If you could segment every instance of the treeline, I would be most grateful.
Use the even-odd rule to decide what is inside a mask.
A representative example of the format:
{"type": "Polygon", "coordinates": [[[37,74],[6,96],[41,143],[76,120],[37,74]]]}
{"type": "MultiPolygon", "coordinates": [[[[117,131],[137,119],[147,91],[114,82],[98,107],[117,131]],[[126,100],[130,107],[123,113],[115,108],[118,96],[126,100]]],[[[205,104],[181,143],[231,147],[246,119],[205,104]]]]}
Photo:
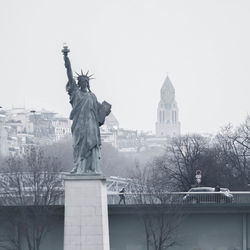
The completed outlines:
{"type": "Polygon", "coordinates": [[[196,185],[196,170],[202,170],[202,177],[201,186],[209,186],[214,187],[218,185],[221,187],[226,187],[232,190],[248,190],[248,185],[250,181],[250,117],[247,117],[244,123],[235,129],[230,125],[224,127],[214,136],[205,136],[197,134],[188,135],[172,138],[166,145],[165,151],[163,155],[156,157],[145,166],[138,166],[133,176],[146,176],[145,182],[153,186],[157,184],[156,189],[172,191],[186,191],[196,185]]]}
{"type": "MultiPolygon", "coordinates": [[[[152,180],[163,184],[157,188],[178,191],[186,191],[196,184],[195,177],[196,170],[202,170],[202,186],[217,186],[226,187],[232,190],[248,190],[248,185],[250,181],[250,117],[247,117],[241,125],[235,128],[230,125],[224,126],[216,135],[210,136],[198,134],[190,134],[169,139],[166,143],[163,153],[159,151],[159,155],[154,157],[158,152],[146,152],[135,154],[127,154],[121,153],[110,145],[103,143],[102,148],[101,169],[106,176],[132,177],[137,176],[140,172],[147,171],[147,176],[151,176],[152,180]]],[[[47,145],[40,148],[46,157],[56,158],[62,171],[70,171],[73,166],[73,152],[71,135],[63,140],[52,145],[47,145]]],[[[1,167],[7,163],[0,159],[1,167]]]]}

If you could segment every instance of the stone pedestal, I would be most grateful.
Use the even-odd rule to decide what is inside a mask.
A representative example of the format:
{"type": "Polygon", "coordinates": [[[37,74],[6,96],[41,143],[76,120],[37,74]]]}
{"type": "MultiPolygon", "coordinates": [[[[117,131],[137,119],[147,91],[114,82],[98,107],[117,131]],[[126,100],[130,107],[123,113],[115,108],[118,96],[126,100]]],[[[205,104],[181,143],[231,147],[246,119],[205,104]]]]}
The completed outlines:
{"type": "Polygon", "coordinates": [[[68,175],[65,178],[65,206],[64,239],[64,250],[110,250],[109,241],[108,215],[107,204],[107,199],[106,178],[102,176],[92,176],[68,175]]]}

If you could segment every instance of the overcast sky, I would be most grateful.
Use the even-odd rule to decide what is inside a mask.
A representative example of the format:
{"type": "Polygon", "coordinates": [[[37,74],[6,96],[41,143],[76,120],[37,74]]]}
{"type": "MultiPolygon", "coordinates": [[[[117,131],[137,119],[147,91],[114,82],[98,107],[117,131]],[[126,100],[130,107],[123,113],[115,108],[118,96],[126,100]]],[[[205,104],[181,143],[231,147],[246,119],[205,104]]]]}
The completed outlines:
{"type": "Polygon", "coordinates": [[[223,126],[230,122],[236,126],[243,122],[250,110],[250,1],[234,0],[87,0],[72,0],[68,1],[58,0],[8,0],[0,2],[0,79],[1,83],[0,98],[0,106],[7,108],[14,106],[23,106],[34,109],[44,108],[68,116],[71,109],[65,87],[67,79],[61,51],[63,42],[67,42],[71,51],[69,55],[74,71],[87,70],[95,74],[95,80],[91,81],[91,88],[100,102],[105,100],[111,103],[113,112],[123,128],[155,131],[156,111],[160,96],[160,88],[168,74],[175,88],[182,133],[215,133],[223,126]]]}

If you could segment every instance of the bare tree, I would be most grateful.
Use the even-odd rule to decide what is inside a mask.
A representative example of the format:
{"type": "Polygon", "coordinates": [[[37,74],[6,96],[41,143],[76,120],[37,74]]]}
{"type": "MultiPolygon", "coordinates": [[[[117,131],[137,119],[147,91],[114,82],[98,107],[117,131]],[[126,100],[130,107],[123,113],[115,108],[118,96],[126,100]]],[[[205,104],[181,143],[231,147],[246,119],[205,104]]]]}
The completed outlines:
{"type": "Polygon", "coordinates": [[[217,185],[229,187],[232,182],[233,176],[231,171],[227,171],[227,162],[224,156],[223,150],[219,147],[217,142],[212,138],[194,134],[196,135],[187,135],[174,138],[169,142],[163,155],[155,158],[152,162],[153,164],[158,166],[159,174],[161,176],[168,180],[168,185],[170,190],[179,191],[188,191],[192,186],[197,185],[195,178],[196,170],[202,170],[202,186],[210,186],[214,187],[217,185]]]}
{"type": "Polygon", "coordinates": [[[244,123],[235,129],[230,125],[225,127],[218,133],[216,138],[217,140],[217,148],[222,151],[222,156],[224,160],[227,167],[227,171],[232,172],[233,178],[232,180],[235,188],[243,190],[247,188],[247,184],[249,183],[250,179],[250,173],[249,175],[250,167],[250,117],[247,117],[244,123]]]}
{"type": "Polygon", "coordinates": [[[154,250],[165,250],[169,248],[180,244],[180,239],[178,236],[178,231],[180,227],[183,215],[177,205],[171,204],[166,203],[153,209],[151,209],[146,212],[144,212],[143,217],[144,226],[146,234],[147,246],[147,250],[153,249],[154,250]]]}
{"type": "Polygon", "coordinates": [[[162,189],[163,187],[162,177],[157,173],[157,165],[151,165],[151,164],[141,169],[137,164],[136,170],[134,173],[134,177],[136,180],[139,188],[135,197],[135,201],[136,203],[144,225],[146,242],[147,250],[153,249],[154,250],[165,250],[169,248],[179,244],[178,230],[179,230],[183,216],[182,207],[171,193],[166,193],[166,189],[162,189]]]}
{"type": "MultiPolygon", "coordinates": [[[[60,175],[60,162],[55,158],[45,156],[43,151],[39,148],[31,147],[23,157],[9,157],[5,171],[1,174],[0,185],[1,192],[0,201],[3,208],[11,207],[16,210],[13,214],[13,210],[5,209],[9,216],[5,222],[16,229],[17,233],[13,240],[13,234],[9,239],[9,241],[13,247],[12,249],[16,249],[21,250],[22,248],[32,250],[39,250],[41,243],[47,232],[51,230],[50,218],[55,212],[56,206],[63,195],[62,182],[60,175]]],[[[2,244],[1,248],[8,249],[5,245],[2,244]]]]}
{"type": "Polygon", "coordinates": [[[166,150],[164,158],[165,162],[162,165],[161,169],[170,173],[173,180],[173,184],[176,189],[184,191],[188,190],[195,182],[195,173],[197,169],[201,169],[204,165],[203,166],[204,161],[204,157],[209,147],[209,138],[204,137],[196,134],[192,135],[187,135],[173,138],[170,142],[166,147],[166,150]]]}

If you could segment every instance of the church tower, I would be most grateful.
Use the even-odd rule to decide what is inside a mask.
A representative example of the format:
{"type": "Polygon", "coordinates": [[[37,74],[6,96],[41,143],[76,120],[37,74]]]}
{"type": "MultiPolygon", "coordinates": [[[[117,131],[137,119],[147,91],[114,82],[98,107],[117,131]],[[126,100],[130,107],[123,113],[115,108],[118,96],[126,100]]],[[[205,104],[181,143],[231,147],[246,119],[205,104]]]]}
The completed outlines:
{"type": "Polygon", "coordinates": [[[177,104],[175,100],[175,90],[168,76],[167,76],[162,86],[161,91],[161,97],[160,101],[158,105],[157,113],[156,132],[156,136],[176,136],[180,135],[180,130],[179,113],[177,104]]]}

